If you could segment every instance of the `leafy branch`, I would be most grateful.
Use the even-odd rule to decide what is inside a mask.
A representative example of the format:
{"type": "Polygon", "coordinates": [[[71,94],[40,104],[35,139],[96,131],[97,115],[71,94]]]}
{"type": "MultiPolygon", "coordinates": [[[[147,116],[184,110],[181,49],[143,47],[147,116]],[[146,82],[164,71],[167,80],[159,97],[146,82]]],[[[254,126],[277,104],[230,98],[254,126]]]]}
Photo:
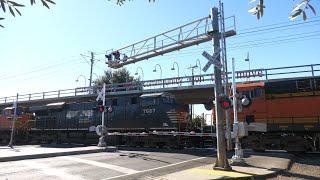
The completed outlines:
{"type": "MultiPolygon", "coordinates": [[[[117,1],[116,4],[120,6],[122,5],[127,1],[134,1],[132,0],[115,0],[117,1]]],[[[147,0],[150,2],[155,2],[155,0],[147,0]]],[[[112,0],[108,0],[110,1],[112,0]]]]}
{"type": "MultiPolygon", "coordinates": [[[[291,20],[295,20],[298,16],[302,15],[304,21],[305,19],[306,21],[307,17],[306,10],[309,9],[313,12],[314,15],[316,15],[316,12],[313,6],[310,4],[311,0],[302,0],[297,4],[290,14],[289,19],[291,20]]],[[[259,0],[259,2],[256,1],[258,0],[252,0],[248,3],[250,4],[256,2],[257,2],[255,6],[248,10],[248,12],[254,14],[252,15],[256,15],[259,20],[264,14],[264,8],[265,8],[264,4],[264,0],[259,0]]]]}
{"type": "MultiPolygon", "coordinates": [[[[3,12],[6,13],[8,9],[10,13],[10,14],[15,17],[16,15],[16,13],[21,16],[22,15],[19,9],[17,8],[24,7],[25,7],[25,5],[18,3],[14,1],[6,0],[0,0],[0,6],[3,12]]],[[[51,0],[40,0],[42,3],[42,5],[49,9],[50,9],[49,3],[50,4],[55,4],[55,2],[51,0]]],[[[32,5],[36,4],[36,0],[30,0],[30,4],[32,5]]],[[[0,17],[0,20],[4,20],[5,18],[0,17]]],[[[0,24],[0,27],[4,28],[4,26],[0,24]]]]}

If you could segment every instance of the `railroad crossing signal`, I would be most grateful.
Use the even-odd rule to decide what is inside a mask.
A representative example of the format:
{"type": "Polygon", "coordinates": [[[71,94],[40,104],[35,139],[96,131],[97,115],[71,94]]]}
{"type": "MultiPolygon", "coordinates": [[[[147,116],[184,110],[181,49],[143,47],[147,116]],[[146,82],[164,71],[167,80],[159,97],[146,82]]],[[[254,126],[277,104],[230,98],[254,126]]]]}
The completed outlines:
{"type": "Polygon", "coordinates": [[[105,108],[102,100],[99,99],[98,101],[98,105],[97,110],[102,113],[104,112],[105,108]]]}
{"type": "Polygon", "coordinates": [[[232,103],[230,99],[228,99],[230,98],[226,96],[222,96],[221,98],[220,96],[220,102],[219,100],[220,104],[220,107],[221,105],[222,109],[226,110],[231,108],[232,107],[232,103]]]}
{"type": "Polygon", "coordinates": [[[252,103],[252,99],[251,101],[250,97],[246,97],[245,94],[240,100],[242,106],[245,107],[249,107],[252,103]]]}
{"type": "MultiPolygon", "coordinates": [[[[100,113],[101,111],[101,122],[102,120],[101,124],[102,128],[105,128],[104,116],[105,112],[104,114],[105,108],[105,97],[106,85],[104,82],[103,87],[101,91],[97,90],[98,97],[97,95],[96,101],[98,101],[98,109],[100,113]]],[[[104,133],[104,131],[101,131],[98,145],[100,147],[105,147],[106,145],[104,133]]]]}
{"type": "Polygon", "coordinates": [[[101,90],[97,90],[97,91],[98,97],[97,95],[96,101],[103,100],[104,94],[103,89],[101,90]]]}
{"type": "Polygon", "coordinates": [[[222,64],[221,63],[218,59],[219,55],[221,50],[217,51],[219,52],[214,53],[214,55],[212,56],[208,53],[205,51],[203,51],[202,56],[204,56],[208,61],[208,63],[204,66],[202,70],[205,72],[206,72],[211,65],[214,64],[214,66],[215,66],[220,69],[222,68],[222,64]]]}

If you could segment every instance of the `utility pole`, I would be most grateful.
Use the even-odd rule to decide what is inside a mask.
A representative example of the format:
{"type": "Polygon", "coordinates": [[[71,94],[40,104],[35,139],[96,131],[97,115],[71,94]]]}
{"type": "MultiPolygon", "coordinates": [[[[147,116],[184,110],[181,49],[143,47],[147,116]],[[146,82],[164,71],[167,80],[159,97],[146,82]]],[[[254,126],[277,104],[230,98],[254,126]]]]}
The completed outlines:
{"type": "Polygon", "coordinates": [[[94,60],[94,54],[95,53],[91,52],[91,60],[90,58],[91,66],[90,73],[90,77],[89,82],[90,80],[89,84],[89,87],[93,86],[92,85],[92,75],[94,60]]]}
{"type": "MultiPolygon", "coordinates": [[[[220,106],[219,100],[223,94],[223,91],[221,75],[221,71],[218,67],[214,66],[215,84],[214,92],[215,96],[215,100],[214,105],[215,103],[216,125],[217,149],[217,155],[216,162],[214,165],[214,169],[227,170],[231,170],[231,168],[228,162],[226,154],[226,145],[224,129],[223,124],[223,115],[224,111],[223,110],[220,106]]],[[[220,38],[219,25],[218,8],[212,8],[211,11],[211,17],[213,33],[212,41],[213,45],[213,53],[220,54],[220,38]]],[[[219,54],[217,60],[221,62],[220,56],[219,54]]]]}
{"type": "Polygon", "coordinates": [[[18,97],[18,93],[16,96],[16,99],[14,103],[13,102],[14,114],[12,122],[12,128],[11,132],[10,141],[8,145],[9,148],[10,146],[13,150],[13,146],[14,130],[15,122],[17,119],[17,109],[18,105],[17,107],[18,97]]]}

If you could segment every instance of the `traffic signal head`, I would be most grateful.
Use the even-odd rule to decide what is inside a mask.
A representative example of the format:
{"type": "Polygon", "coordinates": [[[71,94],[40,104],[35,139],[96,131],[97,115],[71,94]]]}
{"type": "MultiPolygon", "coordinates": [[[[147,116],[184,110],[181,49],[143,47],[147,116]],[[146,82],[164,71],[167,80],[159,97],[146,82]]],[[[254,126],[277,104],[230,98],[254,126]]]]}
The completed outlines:
{"type": "Polygon", "coordinates": [[[112,59],[112,58],[111,54],[106,54],[105,56],[108,61],[111,61],[112,59]]]}
{"type": "Polygon", "coordinates": [[[232,107],[232,103],[230,99],[228,99],[230,98],[226,96],[222,96],[220,99],[219,103],[222,109],[226,110],[231,108],[232,107]]]}
{"type": "Polygon", "coordinates": [[[119,51],[116,51],[111,54],[113,55],[115,60],[120,60],[120,55],[119,51]]]}

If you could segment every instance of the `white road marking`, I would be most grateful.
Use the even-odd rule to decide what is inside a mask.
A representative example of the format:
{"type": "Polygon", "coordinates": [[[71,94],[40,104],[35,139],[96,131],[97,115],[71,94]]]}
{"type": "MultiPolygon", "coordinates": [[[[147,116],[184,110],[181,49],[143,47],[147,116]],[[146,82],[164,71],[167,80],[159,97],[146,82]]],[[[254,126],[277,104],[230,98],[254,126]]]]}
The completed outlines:
{"type": "Polygon", "coordinates": [[[61,157],[61,158],[69,160],[74,161],[91,165],[95,166],[109,169],[123,173],[128,174],[134,174],[139,172],[141,172],[136,170],[123,167],[115,165],[104,163],[99,162],[90,160],[83,159],[74,157],[64,156],[65,157],[61,157]]]}
{"type": "Polygon", "coordinates": [[[61,179],[76,180],[84,180],[87,178],[84,178],[81,176],[70,174],[64,171],[63,169],[59,168],[53,168],[48,166],[48,165],[41,163],[37,163],[33,161],[29,160],[27,161],[21,161],[20,163],[32,169],[34,169],[38,170],[43,174],[50,175],[48,176],[53,176],[57,177],[61,179]]]}
{"type": "Polygon", "coordinates": [[[163,166],[154,168],[141,171],[138,171],[134,173],[130,173],[122,175],[110,177],[109,178],[101,179],[104,180],[114,179],[116,178],[123,177],[135,174],[140,173],[151,171],[164,168],[173,166],[181,164],[188,162],[194,161],[206,158],[208,157],[199,157],[201,158],[197,158],[189,160],[183,161],[176,163],[163,166]]]}

